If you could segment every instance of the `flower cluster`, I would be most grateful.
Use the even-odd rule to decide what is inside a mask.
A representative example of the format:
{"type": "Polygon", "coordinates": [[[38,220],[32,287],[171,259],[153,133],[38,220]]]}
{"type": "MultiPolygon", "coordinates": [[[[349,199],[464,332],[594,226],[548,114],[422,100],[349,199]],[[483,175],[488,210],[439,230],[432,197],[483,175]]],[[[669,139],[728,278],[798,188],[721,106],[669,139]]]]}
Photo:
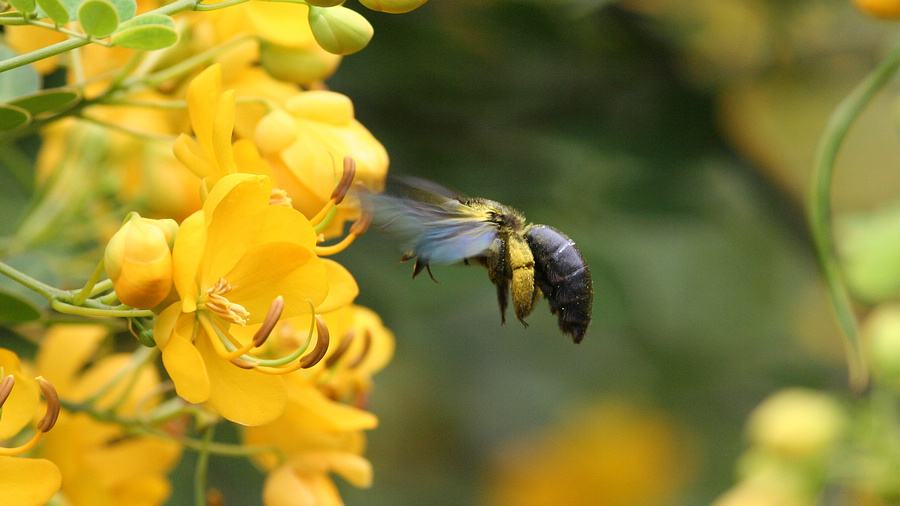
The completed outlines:
{"type": "MultiPolygon", "coordinates": [[[[374,30],[362,15],[338,2],[138,2],[117,2],[114,16],[102,0],[80,0],[70,16],[46,1],[36,12],[16,1],[6,18],[20,21],[4,28],[6,43],[20,54],[42,53],[33,70],[65,85],[25,97],[27,106],[0,106],[22,112],[41,137],[35,172],[41,196],[10,243],[13,254],[22,255],[47,243],[89,253],[97,264],[91,275],[71,275],[73,261],[47,266],[62,286],[85,282],[79,289],[58,289],[0,262],[0,272],[47,299],[48,310],[80,318],[104,318],[104,324],[50,323],[19,328],[36,345],[21,354],[0,348],[0,438],[7,442],[0,456],[0,503],[26,506],[55,501],[70,505],[163,504],[173,491],[168,476],[186,452],[199,452],[198,467],[216,453],[249,458],[269,475],[260,494],[265,505],[339,504],[333,473],[361,488],[372,484],[372,467],[364,456],[365,434],[379,423],[367,407],[373,376],[393,357],[394,337],[372,310],[353,304],[360,290],[351,272],[329,257],[347,249],[370,223],[350,189],[357,184],[375,191],[383,186],[389,164],[386,149],[356,118],[350,97],[328,90],[324,81],[336,71],[343,57],[365,47],[374,30]],[[63,41],[77,39],[84,32],[83,46],[62,58],[47,51],[63,41]],[[216,441],[214,429],[222,423],[238,427],[238,442],[216,441]],[[115,19],[111,33],[104,33],[107,19],[115,19]],[[177,25],[168,18],[186,9],[177,25]]],[[[395,14],[412,11],[426,0],[362,1],[367,9],[395,14]]],[[[205,471],[197,467],[197,501],[206,496],[205,471]]]]}

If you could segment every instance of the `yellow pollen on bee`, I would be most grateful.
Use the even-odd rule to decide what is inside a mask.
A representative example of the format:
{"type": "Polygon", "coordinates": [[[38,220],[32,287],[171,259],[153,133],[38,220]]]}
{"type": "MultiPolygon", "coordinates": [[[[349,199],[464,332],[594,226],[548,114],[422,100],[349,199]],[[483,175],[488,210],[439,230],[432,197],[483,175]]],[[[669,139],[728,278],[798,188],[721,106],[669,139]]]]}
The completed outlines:
{"type": "Polygon", "coordinates": [[[220,278],[215,285],[207,290],[206,300],[203,304],[206,309],[226,320],[239,325],[245,326],[249,320],[250,312],[243,306],[239,304],[231,302],[225,295],[233,289],[230,283],[224,278],[220,278]]]}

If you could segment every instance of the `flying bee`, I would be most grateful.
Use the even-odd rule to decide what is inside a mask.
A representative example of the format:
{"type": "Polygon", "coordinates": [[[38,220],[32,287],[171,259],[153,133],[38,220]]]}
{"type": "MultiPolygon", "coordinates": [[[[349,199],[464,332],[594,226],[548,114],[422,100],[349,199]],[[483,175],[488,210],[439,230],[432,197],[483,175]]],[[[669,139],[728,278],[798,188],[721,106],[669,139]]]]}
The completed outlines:
{"type": "Polygon", "coordinates": [[[423,179],[405,178],[392,181],[392,188],[382,194],[365,194],[363,200],[371,207],[376,225],[401,239],[404,252],[402,260],[416,259],[412,274],[414,278],[425,269],[432,278],[431,264],[478,263],[486,267],[491,282],[496,285],[502,323],[505,323],[510,293],[516,318],[526,326],[525,318],[532,312],[541,295],[548,299],[552,315],[557,315],[560,329],[577,343],[582,340],[591,320],[593,293],[590,271],[582,256],[571,239],[551,226],[528,223],[520,211],[488,199],[460,196],[435,183],[423,179]]]}

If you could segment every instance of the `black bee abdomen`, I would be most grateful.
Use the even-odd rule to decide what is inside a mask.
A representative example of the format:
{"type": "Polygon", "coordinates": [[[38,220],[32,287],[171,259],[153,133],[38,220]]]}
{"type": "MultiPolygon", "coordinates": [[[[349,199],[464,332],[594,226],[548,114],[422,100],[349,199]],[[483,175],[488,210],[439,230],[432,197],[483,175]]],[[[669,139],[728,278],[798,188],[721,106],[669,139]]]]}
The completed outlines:
{"type": "Polygon", "coordinates": [[[573,340],[577,343],[583,339],[591,318],[593,295],[592,281],[589,269],[582,256],[571,239],[554,228],[544,225],[533,225],[525,232],[526,239],[534,257],[535,267],[535,283],[548,300],[552,313],[558,316],[558,322],[562,331],[572,336],[573,340]]]}

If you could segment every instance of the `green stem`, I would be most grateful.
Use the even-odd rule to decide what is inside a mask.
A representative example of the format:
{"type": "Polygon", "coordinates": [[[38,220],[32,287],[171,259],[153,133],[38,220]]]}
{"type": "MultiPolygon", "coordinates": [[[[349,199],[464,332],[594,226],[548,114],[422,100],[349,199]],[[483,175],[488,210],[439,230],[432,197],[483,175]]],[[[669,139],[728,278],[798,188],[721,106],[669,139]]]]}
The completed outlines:
{"type": "Polygon", "coordinates": [[[196,464],[194,479],[194,500],[195,506],[206,506],[207,477],[209,457],[209,445],[212,441],[215,431],[215,425],[211,425],[204,430],[202,439],[203,446],[199,453],[196,464]]]}
{"type": "Polygon", "coordinates": [[[72,302],[73,305],[81,305],[89,296],[93,292],[94,288],[104,271],[104,263],[102,258],[97,264],[93,272],[80,291],[73,297],[72,302]]]}
{"type": "Polygon", "coordinates": [[[159,134],[152,132],[139,130],[124,126],[120,124],[106,121],[81,113],[77,117],[87,122],[92,123],[105,128],[123,133],[142,139],[152,141],[170,143],[174,142],[175,138],[174,136],[159,134]]]}
{"type": "Polygon", "coordinates": [[[198,3],[194,8],[194,10],[199,11],[209,11],[216,10],[232,6],[241,4],[246,2],[249,0],[224,0],[209,4],[198,3]]]}
{"type": "Polygon", "coordinates": [[[194,55],[170,67],[143,77],[136,77],[126,80],[122,85],[123,88],[131,88],[137,84],[141,84],[147,87],[152,87],[163,83],[189,72],[198,66],[205,64],[212,60],[220,54],[227,51],[235,46],[255,38],[250,35],[242,35],[234,38],[220,45],[194,55]]]}
{"type": "Polygon", "coordinates": [[[7,59],[0,61],[0,73],[32,63],[53,56],[87,45],[92,41],[88,39],[70,38],[70,39],[26,53],[7,59]]]}
{"type": "Polygon", "coordinates": [[[76,306],[56,299],[51,299],[51,307],[58,312],[65,314],[69,314],[97,318],[111,318],[144,317],[149,317],[154,315],[151,310],[102,308],[76,306]]]}
{"type": "Polygon", "coordinates": [[[94,297],[104,292],[113,288],[113,282],[109,279],[105,279],[95,284],[89,296],[94,297]]]}
{"type": "MultiPolygon", "coordinates": [[[[82,404],[94,404],[102,397],[111,391],[122,379],[136,371],[156,357],[158,349],[154,348],[149,348],[141,347],[134,352],[129,363],[118,371],[103,385],[96,391],[84,400],[82,404]]],[[[110,408],[114,410],[114,407],[110,408]]]]}
{"type": "Polygon", "coordinates": [[[63,291],[42,282],[12,267],[4,262],[0,261],[0,273],[18,283],[36,292],[49,300],[53,300],[56,297],[63,295],[63,291]]]}
{"type": "Polygon", "coordinates": [[[868,370],[858,331],[858,324],[847,289],[844,283],[834,247],[831,225],[831,192],[835,163],[841,146],[851,126],[872,99],[893,77],[900,68],[900,44],[893,49],[885,60],[854,89],[838,106],[832,114],[821,137],[817,148],[813,183],[808,198],[808,210],[814,243],[836,315],[844,336],[844,344],[847,355],[850,385],[855,392],[862,392],[868,384],[868,370]]]}

